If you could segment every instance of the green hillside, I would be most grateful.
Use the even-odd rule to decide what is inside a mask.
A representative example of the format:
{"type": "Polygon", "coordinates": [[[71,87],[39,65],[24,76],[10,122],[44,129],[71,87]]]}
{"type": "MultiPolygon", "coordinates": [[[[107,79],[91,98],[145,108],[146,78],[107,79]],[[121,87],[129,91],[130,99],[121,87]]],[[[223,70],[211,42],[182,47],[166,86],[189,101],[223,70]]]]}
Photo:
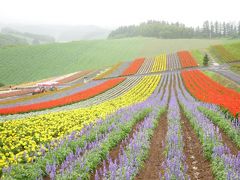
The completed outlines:
{"type": "Polygon", "coordinates": [[[224,45],[225,49],[230,52],[233,56],[237,58],[237,60],[240,60],[240,42],[236,42],[238,43],[228,44],[224,45]]]}
{"type": "Polygon", "coordinates": [[[21,38],[16,37],[11,35],[8,35],[0,33],[0,47],[8,46],[19,45],[24,45],[28,44],[26,40],[21,38]]]}
{"type": "Polygon", "coordinates": [[[164,40],[152,38],[130,38],[128,39],[100,40],[84,41],[65,43],[56,43],[43,45],[0,48],[0,82],[6,85],[13,84],[17,84],[47,78],[53,76],[62,75],[73,72],[86,69],[92,69],[114,64],[115,63],[121,61],[128,61],[141,56],[153,56],[163,52],[169,53],[185,49],[195,49],[207,47],[213,44],[218,44],[224,42],[221,40],[202,40],[192,39],[188,40],[184,39],[170,40],[164,40]]]}

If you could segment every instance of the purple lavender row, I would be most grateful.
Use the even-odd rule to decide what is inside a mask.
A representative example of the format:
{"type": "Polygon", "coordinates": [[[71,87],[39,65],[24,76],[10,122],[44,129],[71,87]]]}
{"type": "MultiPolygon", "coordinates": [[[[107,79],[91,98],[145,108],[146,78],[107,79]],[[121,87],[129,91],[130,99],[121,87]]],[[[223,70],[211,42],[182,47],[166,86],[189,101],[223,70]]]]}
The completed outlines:
{"type": "Polygon", "coordinates": [[[115,77],[119,76],[129,67],[132,62],[130,61],[128,62],[124,62],[113,72],[107,76],[105,77],[115,77]]]}
{"type": "Polygon", "coordinates": [[[105,160],[103,163],[103,168],[98,171],[96,171],[95,176],[95,180],[104,179],[124,179],[128,180],[132,179],[136,175],[139,170],[141,165],[146,157],[150,146],[150,138],[153,133],[154,128],[157,126],[161,114],[165,111],[169,95],[168,90],[164,92],[162,88],[162,91],[155,95],[151,96],[147,103],[151,106],[152,111],[136,129],[137,129],[133,135],[132,139],[125,138],[127,139],[123,140],[124,144],[129,144],[125,148],[125,150],[122,146],[117,159],[112,160],[109,156],[107,160],[109,165],[107,167],[105,160]],[[163,96],[163,99],[160,98],[163,96]]]}
{"type": "Polygon", "coordinates": [[[168,121],[168,132],[167,132],[165,148],[167,153],[165,161],[164,161],[162,166],[164,170],[163,176],[160,172],[160,179],[162,179],[162,175],[166,180],[175,179],[186,179],[188,178],[186,173],[187,171],[187,166],[185,162],[186,157],[185,156],[183,152],[183,150],[184,144],[181,130],[180,115],[180,110],[174,90],[174,89],[173,85],[172,85],[167,117],[168,121]]]}
{"type": "Polygon", "coordinates": [[[168,54],[167,57],[167,70],[171,70],[180,69],[181,67],[180,61],[179,58],[176,53],[171,53],[173,54],[168,54]]]}
{"type": "Polygon", "coordinates": [[[154,62],[154,58],[146,58],[145,57],[144,62],[137,72],[136,74],[144,74],[150,72],[151,72],[154,62]]]}
{"type": "Polygon", "coordinates": [[[240,170],[239,166],[240,162],[240,152],[236,157],[230,153],[230,149],[223,144],[221,135],[219,132],[219,128],[214,125],[206,116],[198,110],[199,103],[188,93],[183,85],[182,81],[178,73],[177,84],[177,90],[178,98],[191,124],[197,132],[201,142],[202,142],[204,151],[207,158],[211,159],[213,170],[214,176],[215,174],[216,179],[226,178],[235,179],[240,179],[240,170]]]}
{"type": "MultiPolygon", "coordinates": [[[[75,153],[71,152],[62,163],[59,167],[59,171],[57,172],[55,170],[55,173],[54,178],[58,173],[58,175],[63,176],[67,176],[65,175],[71,173],[71,172],[74,168],[80,164],[83,168],[86,164],[83,162],[86,162],[87,157],[89,153],[94,151],[100,147],[110,136],[113,131],[120,130],[119,126],[122,125],[126,124],[134,118],[134,116],[145,109],[143,106],[136,106],[134,107],[130,107],[128,113],[127,111],[123,113],[121,117],[112,124],[108,129],[108,131],[100,136],[96,135],[97,136],[96,140],[85,145],[84,148],[77,148],[77,150],[75,153]]],[[[48,174],[54,174],[50,171],[48,171],[48,174]]],[[[56,164],[52,164],[53,167],[56,164]]]]}
{"type": "Polygon", "coordinates": [[[229,70],[226,70],[220,69],[218,70],[213,70],[213,71],[222,75],[235,82],[239,85],[240,85],[240,75],[237,74],[229,70]]]}
{"type": "Polygon", "coordinates": [[[86,126],[79,132],[73,132],[69,135],[60,140],[55,140],[51,141],[48,145],[44,146],[42,144],[40,151],[36,152],[36,156],[41,156],[35,161],[30,164],[18,164],[5,170],[5,177],[14,177],[14,174],[21,173],[17,171],[21,168],[21,172],[28,171],[30,167],[33,173],[34,174],[29,174],[30,178],[35,179],[40,177],[44,174],[48,174],[55,177],[55,173],[52,172],[57,168],[62,168],[63,170],[68,163],[64,162],[72,158],[73,150],[70,146],[78,144],[79,147],[76,147],[74,151],[76,152],[75,155],[81,152],[82,155],[86,151],[87,151],[96,147],[95,144],[99,141],[103,141],[107,136],[113,130],[125,121],[125,122],[129,120],[129,118],[134,116],[140,112],[144,107],[140,104],[134,106],[126,108],[121,109],[112,115],[110,115],[104,120],[99,120],[95,123],[91,123],[90,125],[86,126]],[[42,164],[46,164],[46,168],[42,169],[42,164]],[[63,157],[65,160],[62,162],[63,157]],[[54,146],[54,149],[50,148],[54,146]],[[65,153],[68,152],[68,154],[65,153]]]}
{"type": "MultiPolygon", "coordinates": [[[[96,149],[92,149],[88,152],[87,152],[77,159],[73,158],[74,159],[76,160],[72,161],[71,160],[71,165],[60,174],[57,174],[57,179],[67,179],[73,176],[76,177],[80,178],[84,178],[87,177],[90,170],[88,166],[89,157],[94,156],[95,153],[99,153],[99,152],[101,148],[105,142],[101,143],[103,144],[98,144],[96,149]],[[77,173],[79,174],[76,174],[77,173]]],[[[153,101],[155,101],[156,97],[153,95],[151,95],[149,99],[144,102],[139,104],[140,107],[145,109],[153,107],[153,101]]],[[[163,92],[162,90],[159,94],[159,96],[162,96],[162,92],[163,92]]],[[[124,118],[128,121],[130,120],[128,118],[124,118]]],[[[115,129],[119,129],[119,126],[115,128],[115,129]]],[[[164,99],[167,99],[167,97],[164,97],[164,99]]]]}

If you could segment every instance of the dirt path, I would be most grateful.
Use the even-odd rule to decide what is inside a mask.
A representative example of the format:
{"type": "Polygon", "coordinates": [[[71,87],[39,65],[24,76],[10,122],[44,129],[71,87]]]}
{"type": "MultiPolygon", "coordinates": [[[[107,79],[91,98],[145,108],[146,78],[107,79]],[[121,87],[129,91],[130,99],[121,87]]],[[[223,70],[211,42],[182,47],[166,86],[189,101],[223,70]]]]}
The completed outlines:
{"type": "Polygon", "coordinates": [[[163,153],[164,152],[164,148],[162,144],[162,141],[166,142],[165,141],[165,136],[166,138],[168,124],[167,123],[167,113],[165,113],[161,118],[157,127],[154,132],[153,136],[151,140],[149,155],[148,159],[145,162],[143,167],[140,171],[135,178],[137,180],[159,180],[159,173],[162,168],[161,167],[165,157],[163,153]]]}
{"type": "Polygon", "coordinates": [[[223,130],[219,128],[219,131],[222,137],[222,142],[229,148],[231,153],[236,156],[240,150],[240,148],[237,147],[233,142],[226,134],[226,133],[223,132],[223,130]]]}
{"type": "Polygon", "coordinates": [[[194,131],[185,115],[181,111],[181,119],[183,136],[184,144],[184,153],[186,157],[186,162],[188,166],[188,169],[187,173],[190,177],[192,179],[200,179],[209,180],[214,179],[212,173],[210,161],[209,161],[204,157],[203,153],[203,149],[201,144],[197,136],[194,131]]]}

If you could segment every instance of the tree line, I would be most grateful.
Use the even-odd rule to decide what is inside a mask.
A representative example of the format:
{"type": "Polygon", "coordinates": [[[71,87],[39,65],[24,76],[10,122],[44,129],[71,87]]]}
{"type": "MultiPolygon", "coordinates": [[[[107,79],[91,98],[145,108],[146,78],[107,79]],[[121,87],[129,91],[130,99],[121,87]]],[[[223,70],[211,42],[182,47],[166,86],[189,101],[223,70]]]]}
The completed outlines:
{"type": "Polygon", "coordinates": [[[216,22],[209,21],[205,21],[202,26],[199,26],[195,28],[191,27],[187,27],[185,24],[177,22],[175,23],[170,23],[166,21],[157,21],[149,20],[149,21],[142,23],[138,25],[122,26],[111,32],[108,37],[111,38],[115,38],[134,37],[138,36],[149,37],[153,37],[166,39],[170,38],[210,38],[208,39],[215,38],[240,38],[240,20],[238,23],[228,22],[222,22],[214,21],[216,22]]]}

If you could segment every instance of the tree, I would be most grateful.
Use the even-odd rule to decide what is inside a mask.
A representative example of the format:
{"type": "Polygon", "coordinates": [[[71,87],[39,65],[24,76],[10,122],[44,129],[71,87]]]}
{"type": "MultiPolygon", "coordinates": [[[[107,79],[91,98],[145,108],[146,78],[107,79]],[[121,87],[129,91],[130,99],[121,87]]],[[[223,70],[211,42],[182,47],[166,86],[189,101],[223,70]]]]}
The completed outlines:
{"type": "Polygon", "coordinates": [[[215,31],[214,29],[215,35],[217,37],[218,37],[220,33],[219,29],[219,25],[217,21],[214,23],[214,27],[215,31]]]}
{"type": "Polygon", "coordinates": [[[211,40],[214,35],[214,26],[212,21],[210,24],[210,38],[211,40]]]}
{"type": "Polygon", "coordinates": [[[210,36],[210,28],[209,21],[205,21],[203,24],[203,36],[207,38],[211,37],[210,36]]]}
{"type": "Polygon", "coordinates": [[[205,54],[203,61],[203,65],[206,66],[208,66],[209,60],[209,58],[207,54],[205,54]]]}
{"type": "Polygon", "coordinates": [[[224,38],[225,37],[227,33],[226,24],[227,23],[223,22],[222,26],[223,34],[224,38]]]}
{"type": "Polygon", "coordinates": [[[240,22],[239,20],[238,27],[238,35],[240,38],[240,22]]]}

